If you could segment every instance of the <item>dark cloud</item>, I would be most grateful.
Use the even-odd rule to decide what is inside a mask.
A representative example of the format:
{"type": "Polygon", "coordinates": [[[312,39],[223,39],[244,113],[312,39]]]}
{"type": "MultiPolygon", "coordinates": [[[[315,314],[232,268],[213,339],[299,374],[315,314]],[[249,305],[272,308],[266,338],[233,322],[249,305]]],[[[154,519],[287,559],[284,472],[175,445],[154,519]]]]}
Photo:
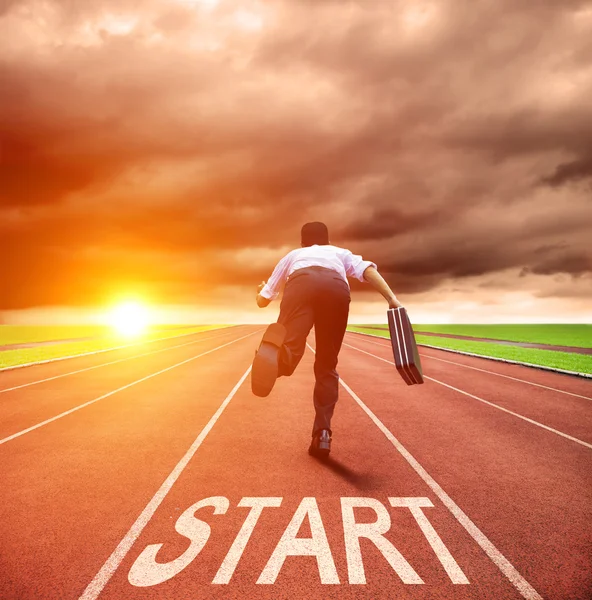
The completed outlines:
{"type": "Polygon", "coordinates": [[[358,241],[367,240],[379,240],[420,229],[438,220],[442,211],[422,212],[408,212],[401,209],[383,208],[369,212],[347,224],[337,231],[336,238],[358,241]]]}
{"type": "Polygon", "coordinates": [[[589,254],[582,252],[565,252],[558,255],[550,256],[542,260],[526,270],[533,273],[547,275],[559,273],[566,273],[577,276],[592,272],[592,258],[589,254]]]}
{"type": "Polygon", "coordinates": [[[542,179],[542,182],[547,184],[553,187],[557,187],[571,181],[578,181],[587,178],[592,178],[592,155],[591,157],[564,163],[557,166],[554,173],[551,175],[542,179]]]}
{"type": "Polygon", "coordinates": [[[442,284],[514,269],[526,276],[564,274],[577,277],[590,272],[589,227],[592,223],[589,186],[592,127],[590,60],[592,3],[537,1],[337,2],[145,1],[42,2],[23,0],[0,5],[0,251],[3,257],[0,309],[57,304],[95,304],[123,286],[139,289],[161,303],[205,301],[218,289],[251,285],[267,276],[284,250],[298,245],[300,225],[309,219],[328,222],[332,241],[376,261],[400,294],[427,293],[442,284]]]}

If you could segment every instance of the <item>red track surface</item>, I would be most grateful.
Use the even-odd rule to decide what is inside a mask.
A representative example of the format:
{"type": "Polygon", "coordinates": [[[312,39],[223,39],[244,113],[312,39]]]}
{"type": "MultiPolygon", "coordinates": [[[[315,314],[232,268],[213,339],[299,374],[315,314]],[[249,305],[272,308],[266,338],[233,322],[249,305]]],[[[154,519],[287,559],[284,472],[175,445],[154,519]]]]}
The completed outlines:
{"type": "MultiPolygon", "coordinates": [[[[407,387],[395,371],[388,342],[349,333],[340,357],[340,375],[355,397],[343,386],[335,415],[332,459],[324,465],[306,454],[312,419],[313,353],[308,351],[293,378],[281,379],[268,399],[253,397],[247,373],[262,328],[244,326],[114,352],[0,373],[0,596],[1,600],[77,598],[127,599],[268,598],[492,598],[589,599],[592,595],[592,485],[592,381],[423,348],[424,372],[429,378],[423,386],[407,387]],[[424,583],[406,583],[370,539],[360,538],[360,556],[352,545],[357,527],[343,524],[341,501],[350,498],[368,499],[386,520],[382,545],[399,556],[398,573],[424,583]],[[282,538],[302,501],[309,515],[291,537],[312,538],[318,543],[287,542],[286,552],[314,552],[318,555],[278,557],[282,538]],[[390,506],[389,498],[434,505],[420,509],[436,531],[426,536],[408,508],[390,506]],[[268,499],[249,538],[236,537],[251,511],[245,498],[268,499]],[[210,505],[185,514],[191,533],[178,524],[179,517],[196,502],[218,496],[219,514],[210,505]],[[189,556],[208,523],[212,530],[201,552],[189,556]],[[174,559],[178,572],[162,583],[153,583],[174,559]],[[155,557],[159,565],[141,561],[153,544],[163,544],[155,557]],[[97,369],[88,367],[129,358],[97,369]],[[46,379],[8,392],[2,390],[46,379]],[[350,583],[363,575],[367,583],[350,583]],[[72,410],[101,396],[97,402],[72,410]],[[62,417],[34,427],[65,412],[62,417]]],[[[374,523],[378,513],[369,507],[353,509],[355,523],[374,523]]]]}

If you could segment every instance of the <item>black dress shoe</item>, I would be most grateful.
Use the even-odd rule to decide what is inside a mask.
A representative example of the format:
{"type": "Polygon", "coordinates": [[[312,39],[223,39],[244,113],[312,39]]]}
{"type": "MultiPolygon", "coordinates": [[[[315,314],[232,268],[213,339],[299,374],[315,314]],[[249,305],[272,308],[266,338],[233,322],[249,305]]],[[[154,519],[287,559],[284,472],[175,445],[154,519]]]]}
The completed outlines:
{"type": "Polygon", "coordinates": [[[282,325],[278,323],[273,323],[266,329],[259,347],[254,358],[251,375],[251,383],[252,391],[256,396],[263,397],[268,396],[272,389],[278,376],[280,350],[283,344],[286,334],[286,328],[282,325]]]}
{"type": "Polygon", "coordinates": [[[325,428],[315,433],[309,448],[309,454],[315,456],[322,458],[325,458],[329,455],[331,446],[331,432],[325,428]]]}

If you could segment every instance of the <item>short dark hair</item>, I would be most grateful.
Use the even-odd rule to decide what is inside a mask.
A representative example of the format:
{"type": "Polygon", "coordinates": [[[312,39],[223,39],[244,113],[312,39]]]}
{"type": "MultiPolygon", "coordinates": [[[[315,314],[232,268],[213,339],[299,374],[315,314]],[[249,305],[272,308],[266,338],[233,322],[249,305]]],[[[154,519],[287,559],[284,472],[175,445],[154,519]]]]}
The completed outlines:
{"type": "Polygon", "coordinates": [[[321,222],[310,222],[302,226],[301,233],[301,245],[304,247],[315,245],[325,245],[329,244],[329,235],[327,226],[321,222]]]}

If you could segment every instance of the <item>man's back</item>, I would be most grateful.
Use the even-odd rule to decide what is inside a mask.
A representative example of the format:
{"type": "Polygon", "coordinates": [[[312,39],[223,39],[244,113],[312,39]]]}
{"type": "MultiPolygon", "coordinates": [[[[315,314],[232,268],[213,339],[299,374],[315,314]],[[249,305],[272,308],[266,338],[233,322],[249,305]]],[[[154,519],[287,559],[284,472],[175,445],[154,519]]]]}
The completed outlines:
{"type": "Polygon", "coordinates": [[[291,272],[301,268],[313,266],[322,266],[336,271],[345,278],[348,274],[347,270],[351,270],[352,258],[352,253],[348,250],[332,245],[315,245],[307,247],[299,248],[290,253],[292,261],[291,266],[291,272]]]}
{"type": "Polygon", "coordinates": [[[295,249],[282,258],[274,270],[266,285],[261,291],[261,295],[270,299],[277,297],[282,286],[290,275],[297,270],[310,267],[323,267],[335,271],[347,283],[347,277],[354,277],[362,281],[364,270],[370,266],[377,266],[372,262],[363,260],[361,256],[355,255],[349,250],[329,244],[319,245],[316,244],[295,249]]]}

